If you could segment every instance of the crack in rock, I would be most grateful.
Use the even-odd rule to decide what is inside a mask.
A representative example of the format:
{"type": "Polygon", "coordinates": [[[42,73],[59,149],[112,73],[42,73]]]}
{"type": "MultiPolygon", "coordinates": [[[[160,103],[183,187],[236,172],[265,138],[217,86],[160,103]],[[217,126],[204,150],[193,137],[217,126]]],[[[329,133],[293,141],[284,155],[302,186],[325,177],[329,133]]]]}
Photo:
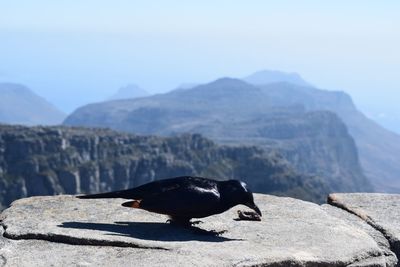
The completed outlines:
{"type": "Polygon", "coordinates": [[[387,254],[383,252],[382,254],[378,254],[370,253],[361,258],[358,258],[354,260],[355,261],[348,265],[346,266],[348,267],[359,267],[376,266],[387,266],[385,267],[394,266],[389,263],[388,262],[386,258],[387,254]],[[378,265],[378,262],[382,264],[380,265],[378,265]]]}
{"type": "MultiPolygon", "coordinates": [[[[372,237],[382,252],[382,256],[379,260],[379,256],[372,260],[382,262],[382,266],[388,267],[391,266],[396,266],[398,261],[395,253],[391,250],[389,241],[387,239],[382,233],[369,224],[364,220],[358,216],[341,208],[327,204],[323,204],[322,208],[331,215],[335,217],[343,220],[353,226],[357,228],[362,230],[372,237]]],[[[358,261],[354,263],[354,266],[371,266],[364,262],[371,262],[371,259],[363,259],[365,260],[358,261]]]]}
{"type": "MultiPolygon", "coordinates": [[[[334,194],[330,194],[327,199],[328,204],[341,209],[358,217],[365,221],[365,222],[376,230],[380,232],[388,242],[390,246],[390,250],[395,254],[398,259],[400,258],[400,242],[397,240],[393,240],[393,236],[390,235],[384,227],[375,222],[373,218],[372,218],[368,215],[362,210],[357,208],[353,209],[348,206],[344,203],[340,202],[336,195],[334,194]]],[[[400,261],[396,266],[400,267],[400,261]]]]}

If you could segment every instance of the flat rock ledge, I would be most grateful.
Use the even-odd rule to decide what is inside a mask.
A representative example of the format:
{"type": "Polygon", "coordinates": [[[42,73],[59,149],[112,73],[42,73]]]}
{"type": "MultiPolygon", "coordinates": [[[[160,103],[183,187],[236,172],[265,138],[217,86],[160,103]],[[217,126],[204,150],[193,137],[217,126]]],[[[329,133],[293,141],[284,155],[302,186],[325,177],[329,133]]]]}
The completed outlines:
{"type": "Polygon", "coordinates": [[[167,217],[136,209],[121,207],[122,199],[81,200],[69,195],[44,197],[33,197],[19,200],[1,214],[0,241],[0,266],[210,266],[397,266],[400,231],[400,195],[356,194],[333,194],[329,196],[329,205],[321,205],[290,198],[256,194],[255,199],[263,213],[262,221],[236,221],[238,209],[245,210],[244,206],[238,206],[222,214],[205,218],[197,227],[204,230],[227,231],[219,236],[213,236],[191,229],[185,229],[166,223],[167,217]]]}
{"type": "Polygon", "coordinates": [[[398,258],[400,258],[400,195],[396,194],[381,194],[377,193],[365,194],[361,193],[345,194],[329,194],[328,201],[329,204],[340,208],[361,218],[372,227],[381,233],[386,239],[390,246],[391,250],[395,253],[398,258]]]}

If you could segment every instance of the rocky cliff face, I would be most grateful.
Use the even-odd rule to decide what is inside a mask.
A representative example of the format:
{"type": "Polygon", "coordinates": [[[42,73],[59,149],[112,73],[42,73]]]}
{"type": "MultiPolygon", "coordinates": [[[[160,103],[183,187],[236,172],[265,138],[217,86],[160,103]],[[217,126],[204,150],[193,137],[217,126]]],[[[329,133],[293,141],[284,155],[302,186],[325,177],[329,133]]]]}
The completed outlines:
{"type": "Polygon", "coordinates": [[[330,189],[319,177],[301,175],[295,172],[280,156],[273,153],[268,153],[254,147],[233,147],[219,146],[199,135],[187,135],[165,138],[118,133],[110,130],[60,127],[26,127],[1,125],[0,130],[0,204],[5,206],[15,199],[27,196],[42,195],[92,193],[129,188],[158,179],[187,175],[198,175],[223,179],[240,179],[248,182],[255,191],[293,196],[319,202],[323,201],[324,196],[330,189]]]}
{"type": "Polygon", "coordinates": [[[289,162],[298,170],[303,173],[310,173],[324,177],[333,192],[354,191],[369,191],[371,188],[368,181],[363,174],[358,158],[358,154],[354,140],[349,134],[346,126],[337,116],[329,112],[308,112],[308,113],[293,115],[289,118],[275,119],[271,121],[267,119],[263,118],[264,123],[260,133],[263,139],[273,143],[273,145],[267,143],[263,146],[272,149],[278,147],[278,149],[289,162]]]}
{"type": "Polygon", "coordinates": [[[375,189],[379,191],[390,192],[400,192],[400,181],[398,173],[400,172],[400,136],[385,129],[369,119],[356,108],[350,96],[343,92],[337,91],[329,91],[286,83],[277,83],[260,86],[259,87],[268,98],[274,103],[281,106],[291,106],[295,104],[302,104],[308,110],[327,110],[335,112],[346,124],[350,133],[354,138],[359,152],[361,165],[366,175],[373,184],[375,189]]]}
{"type": "MultiPolygon", "coordinates": [[[[331,96],[326,96],[319,101],[311,97],[307,98],[300,94],[293,93],[290,88],[285,91],[273,90],[257,87],[236,79],[223,78],[209,84],[198,86],[192,89],[174,91],[169,93],[135,100],[117,101],[93,104],[80,108],[66,119],[65,124],[104,127],[109,127],[118,130],[142,134],[153,134],[169,136],[184,132],[199,133],[222,144],[236,145],[241,144],[256,145],[269,151],[274,150],[283,155],[297,171],[309,175],[321,176],[333,191],[371,191],[372,189],[361,169],[355,144],[345,125],[338,116],[329,111],[307,111],[312,104],[317,109],[323,109],[331,103],[331,96]]],[[[334,103],[346,105],[348,98],[339,99],[334,103]]]]}

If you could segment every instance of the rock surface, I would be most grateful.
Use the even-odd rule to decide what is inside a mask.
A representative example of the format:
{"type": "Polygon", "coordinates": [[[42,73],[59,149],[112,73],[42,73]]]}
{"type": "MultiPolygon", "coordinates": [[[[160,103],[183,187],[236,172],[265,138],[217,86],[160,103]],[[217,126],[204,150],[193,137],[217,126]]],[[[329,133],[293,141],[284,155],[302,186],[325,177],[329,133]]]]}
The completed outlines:
{"type": "Polygon", "coordinates": [[[389,257],[387,252],[367,232],[353,224],[334,216],[323,207],[312,203],[294,199],[256,194],[255,199],[264,215],[261,222],[232,220],[237,217],[236,211],[245,207],[238,206],[225,213],[203,219],[197,229],[209,230],[228,231],[220,236],[209,236],[200,230],[184,229],[165,223],[167,217],[140,210],[123,208],[121,199],[107,200],[78,200],[74,196],[36,197],[18,200],[2,214],[2,224],[5,231],[0,241],[0,258],[6,266],[50,265],[59,266],[108,266],[112,265],[123,266],[252,266],[260,265],[267,266],[394,266],[395,262],[389,257]]]}
{"type": "Polygon", "coordinates": [[[382,233],[357,216],[342,209],[326,204],[321,207],[329,214],[344,221],[352,226],[362,230],[372,237],[384,253],[384,254],[381,258],[381,264],[385,263],[389,266],[396,266],[397,258],[395,254],[391,249],[390,243],[382,233]]]}
{"type": "Polygon", "coordinates": [[[383,234],[389,242],[392,250],[395,252],[398,258],[400,257],[400,195],[396,194],[377,194],[354,193],[352,194],[330,194],[327,201],[332,205],[336,206],[356,215],[364,220],[373,227],[383,233],[383,234]]]}

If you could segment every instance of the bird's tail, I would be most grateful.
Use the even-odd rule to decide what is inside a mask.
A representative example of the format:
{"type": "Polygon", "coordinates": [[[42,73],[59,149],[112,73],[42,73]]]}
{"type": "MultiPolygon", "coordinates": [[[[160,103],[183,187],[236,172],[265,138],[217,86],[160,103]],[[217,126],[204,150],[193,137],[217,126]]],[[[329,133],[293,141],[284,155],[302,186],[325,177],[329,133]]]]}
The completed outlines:
{"type": "Polygon", "coordinates": [[[136,196],[135,189],[127,189],[129,190],[124,190],[111,192],[95,194],[85,195],[77,196],[77,198],[82,199],[89,199],[108,198],[118,198],[131,199],[135,199],[135,194],[136,196]]]}

